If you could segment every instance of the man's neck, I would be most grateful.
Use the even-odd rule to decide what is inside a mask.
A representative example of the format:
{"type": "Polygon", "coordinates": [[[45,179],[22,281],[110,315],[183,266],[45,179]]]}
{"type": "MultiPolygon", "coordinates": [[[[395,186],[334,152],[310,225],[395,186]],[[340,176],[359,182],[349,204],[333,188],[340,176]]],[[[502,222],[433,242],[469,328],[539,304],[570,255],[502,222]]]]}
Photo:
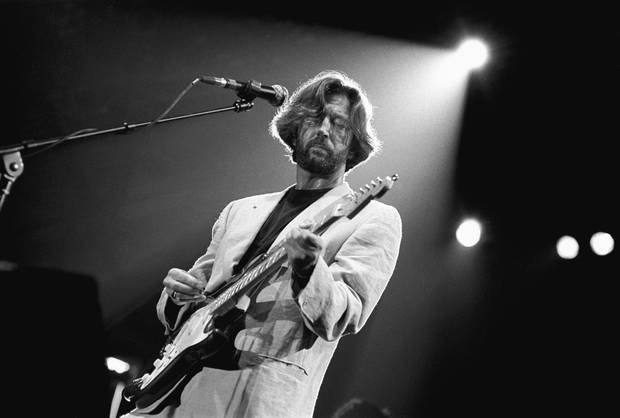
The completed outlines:
{"type": "Polygon", "coordinates": [[[296,173],[296,183],[295,188],[303,190],[310,189],[323,189],[336,187],[344,182],[344,175],[345,173],[344,166],[335,172],[331,174],[323,176],[318,175],[305,170],[298,165],[296,173]]]}

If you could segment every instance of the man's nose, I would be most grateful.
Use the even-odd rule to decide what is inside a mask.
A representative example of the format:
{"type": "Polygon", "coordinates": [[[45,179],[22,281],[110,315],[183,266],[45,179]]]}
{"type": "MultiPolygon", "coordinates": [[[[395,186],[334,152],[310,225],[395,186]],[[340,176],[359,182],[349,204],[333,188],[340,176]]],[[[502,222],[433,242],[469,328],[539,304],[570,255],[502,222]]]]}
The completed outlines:
{"type": "Polygon", "coordinates": [[[329,118],[330,117],[325,116],[322,120],[320,125],[319,128],[322,133],[326,136],[330,136],[329,135],[331,128],[331,124],[329,118]]]}

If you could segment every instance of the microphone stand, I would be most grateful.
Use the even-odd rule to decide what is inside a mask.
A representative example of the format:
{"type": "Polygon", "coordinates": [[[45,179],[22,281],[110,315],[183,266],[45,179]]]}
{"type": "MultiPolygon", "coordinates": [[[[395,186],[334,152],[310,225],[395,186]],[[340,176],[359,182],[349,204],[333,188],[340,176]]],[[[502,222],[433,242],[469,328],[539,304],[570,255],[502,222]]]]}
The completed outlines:
{"type": "Polygon", "coordinates": [[[92,131],[87,129],[85,133],[78,133],[58,138],[54,138],[39,140],[29,140],[16,144],[5,146],[0,146],[0,155],[2,158],[2,165],[0,169],[0,213],[6,198],[10,192],[12,186],[20,175],[23,173],[24,167],[21,157],[21,151],[47,146],[51,147],[65,141],[81,139],[111,133],[126,133],[145,126],[203,116],[230,111],[240,112],[250,110],[254,104],[252,100],[256,97],[248,96],[244,98],[237,99],[232,106],[224,107],[195,113],[160,119],[153,122],[147,122],[132,124],[125,122],[121,126],[109,129],[92,131]]]}

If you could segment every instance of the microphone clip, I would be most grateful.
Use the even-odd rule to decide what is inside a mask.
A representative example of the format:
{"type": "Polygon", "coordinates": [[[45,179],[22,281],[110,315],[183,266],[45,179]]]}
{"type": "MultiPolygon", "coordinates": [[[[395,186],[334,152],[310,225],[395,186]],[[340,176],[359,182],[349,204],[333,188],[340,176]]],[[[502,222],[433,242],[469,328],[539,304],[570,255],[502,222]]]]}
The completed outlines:
{"type": "Polygon", "coordinates": [[[238,90],[237,95],[241,99],[246,101],[251,102],[257,97],[256,91],[258,91],[262,88],[262,84],[255,80],[250,80],[246,83],[244,83],[242,88],[238,90]]]}

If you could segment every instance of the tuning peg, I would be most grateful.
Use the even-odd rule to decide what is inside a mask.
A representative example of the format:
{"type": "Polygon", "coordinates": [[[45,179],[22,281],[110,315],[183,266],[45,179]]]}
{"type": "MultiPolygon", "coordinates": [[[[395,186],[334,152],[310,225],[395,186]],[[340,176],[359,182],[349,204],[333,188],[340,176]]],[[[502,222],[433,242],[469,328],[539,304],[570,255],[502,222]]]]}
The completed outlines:
{"type": "Polygon", "coordinates": [[[373,188],[377,186],[377,183],[373,180],[371,181],[370,182],[373,188]]]}
{"type": "Polygon", "coordinates": [[[374,180],[376,180],[378,184],[382,184],[383,183],[383,179],[380,177],[378,177],[374,180]]]}

